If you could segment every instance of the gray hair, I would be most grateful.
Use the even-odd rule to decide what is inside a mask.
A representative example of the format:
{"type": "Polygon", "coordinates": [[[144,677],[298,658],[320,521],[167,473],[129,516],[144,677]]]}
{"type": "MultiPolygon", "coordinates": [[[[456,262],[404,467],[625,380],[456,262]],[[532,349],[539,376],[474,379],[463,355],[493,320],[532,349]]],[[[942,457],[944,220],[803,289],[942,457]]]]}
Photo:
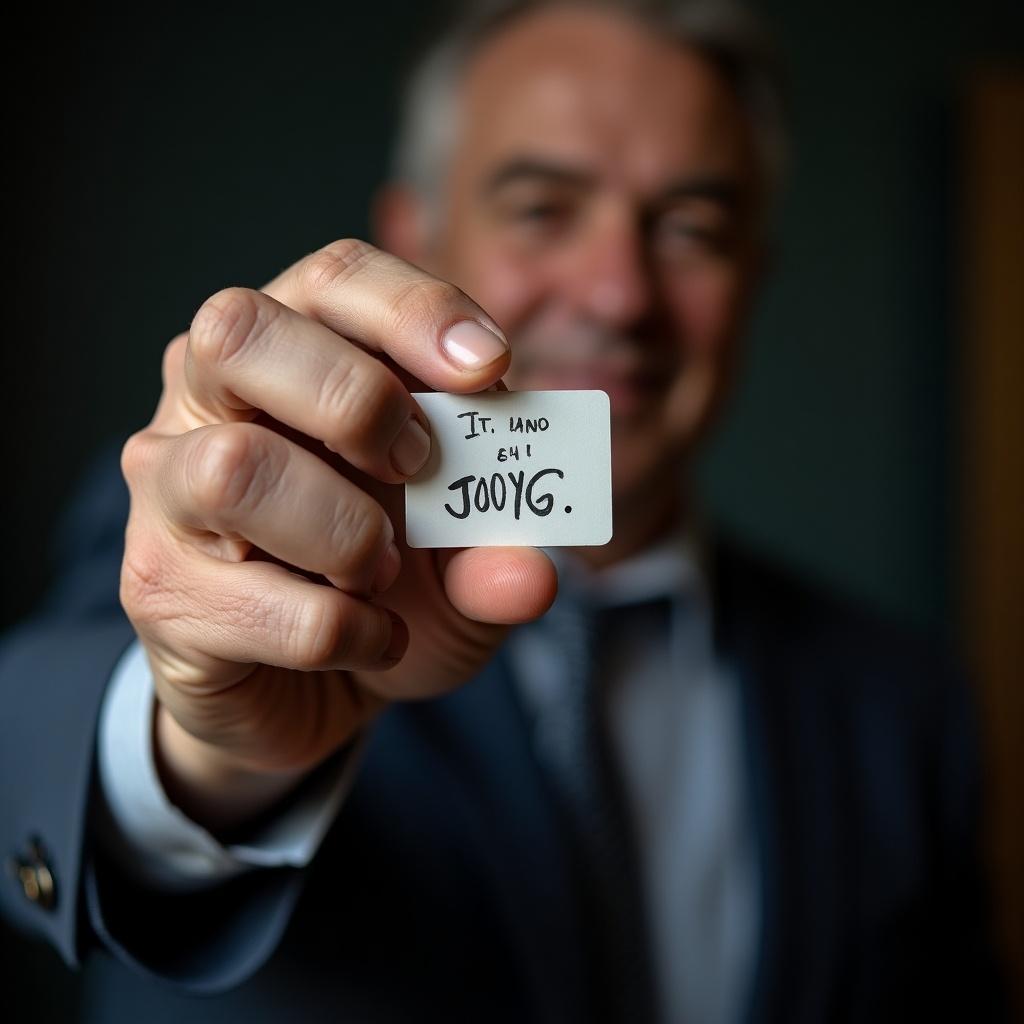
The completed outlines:
{"type": "Polygon", "coordinates": [[[750,122],[763,195],[763,214],[773,205],[785,175],[788,152],[782,77],[775,51],[763,27],[751,10],[732,0],[566,0],[479,0],[469,5],[423,54],[414,66],[406,84],[393,157],[392,176],[424,198],[437,215],[447,164],[457,139],[457,91],[464,71],[481,46],[507,24],[532,11],[558,6],[588,7],[627,15],[706,58],[719,70],[736,94],[750,122]]]}

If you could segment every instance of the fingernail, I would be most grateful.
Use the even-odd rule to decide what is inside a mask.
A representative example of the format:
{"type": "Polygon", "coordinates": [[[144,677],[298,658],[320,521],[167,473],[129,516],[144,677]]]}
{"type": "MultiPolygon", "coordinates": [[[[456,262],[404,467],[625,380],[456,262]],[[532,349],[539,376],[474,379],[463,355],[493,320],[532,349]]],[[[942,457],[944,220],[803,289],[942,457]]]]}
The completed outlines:
{"type": "Polygon", "coordinates": [[[428,434],[416,419],[410,417],[393,443],[390,453],[392,465],[401,474],[411,476],[421,468],[428,458],[430,450],[430,438],[428,434]]]}
{"type": "Polygon", "coordinates": [[[401,556],[396,545],[392,540],[381,562],[371,586],[374,593],[381,593],[387,590],[395,582],[401,567],[401,556]]]}
{"type": "Polygon", "coordinates": [[[488,328],[476,321],[466,320],[453,324],[442,337],[441,346],[447,357],[460,369],[476,371],[506,355],[508,351],[508,343],[499,333],[488,328]]]}
{"type": "Polygon", "coordinates": [[[385,609],[392,621],[392,633],[390,642],[383,656],[385,660],[398,661],[407,649],[409,638],[408,628],[400,617],[389,609],[385,609]]]}

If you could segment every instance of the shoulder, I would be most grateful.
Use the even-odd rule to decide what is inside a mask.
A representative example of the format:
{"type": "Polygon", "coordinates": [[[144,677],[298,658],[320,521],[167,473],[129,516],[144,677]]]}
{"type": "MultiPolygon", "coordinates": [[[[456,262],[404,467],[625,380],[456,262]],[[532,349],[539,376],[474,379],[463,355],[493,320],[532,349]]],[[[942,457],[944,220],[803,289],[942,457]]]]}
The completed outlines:
{"type": "Polygon", "coordinates": [[[856,799],[847,809],[851,815],[870,815],[882,834],[917,827],[920,834],[943,836],[942,842],[964,846],[976,825],[984,758],[977,695],[957,661],[933,636],[882,614],[847,594],[814,581],[763,554],[724,538],[716,553],[719,593],[716,609],[727,656],[736,658],[753,696],[750,706],[773,738],[774,746],[793,772],[814,774],[830,763],[856,799]]]}
{"type": "Polygon", "coordinates": [[[840,587],[815,578],[764,551],[723,532],[715,541],[712,554],[716,602],[729,625],[739,625],[739,620],[755,617],[759,631],[771,631],[779,641],[789,641],[804,650],[843,650],[854,663],[866,666],[872,662],[936,668],[950,663],[954,656],[933,634],[888,614],[840,587]]]}
{"type": "Polygon", "coordinates": [[[713,546],[713,563],[717,631],[722,642],[755,658],[760,666],[772,666],[773,688],[799,694],[812,694],[816,703],[875,721],[897,715],[921,728],[969,713],[972,698],[962,667],[947,646],[928,632],[884,613],[839,588],[814,579],[763,552],[723,534],[713,546]]]}

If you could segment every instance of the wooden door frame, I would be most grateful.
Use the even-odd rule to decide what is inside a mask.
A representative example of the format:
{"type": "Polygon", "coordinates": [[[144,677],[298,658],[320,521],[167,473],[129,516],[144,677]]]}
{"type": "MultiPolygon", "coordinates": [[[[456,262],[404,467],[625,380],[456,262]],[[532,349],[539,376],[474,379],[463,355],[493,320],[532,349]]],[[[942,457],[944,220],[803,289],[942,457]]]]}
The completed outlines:
{"type": "Polygon", "coordinates": [[[981,694],[987,753],[988,850],[992,869],[997,922],[1019,1010],[1024,1020],[1024,608],[1024,69],[978,69],[969,78],[964,112],[963,247],[960,265],[965,285],[963,343],[960,358],[962,445],[963,601],[966,648],[981,694]]]}

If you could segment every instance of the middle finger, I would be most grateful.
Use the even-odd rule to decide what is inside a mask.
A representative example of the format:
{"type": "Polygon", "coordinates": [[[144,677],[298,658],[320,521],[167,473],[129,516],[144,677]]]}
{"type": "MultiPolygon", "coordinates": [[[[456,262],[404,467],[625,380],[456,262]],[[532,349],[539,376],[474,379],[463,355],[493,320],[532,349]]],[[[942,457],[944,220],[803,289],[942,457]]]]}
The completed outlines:
{"type": "Polygon", "coordinates": [[[191,326],[185,360],[186,386],[201,421],[249,419],[257,409],[323,443],[358,468],[387,483],[400,483],[419,469],[429,454],[429,427],[427,419],[395,374],[377,359],[323,325],[300,314],[263,293],[238,287],[218,292],[202,305],[191,326]]]}
{"type": "Polygon", "coordinates": [[[335,586],[350,593],[366,594],[388,588],[400,571],[400,559],[391,522],[379,504],[319,458],[266,427],[246,422],[203,427],[173,439],[166,455],[166,472],[161,474],[160,501],[169,520],[179,528],[244,539],[284,562],[327,577],[335,586]]]}

